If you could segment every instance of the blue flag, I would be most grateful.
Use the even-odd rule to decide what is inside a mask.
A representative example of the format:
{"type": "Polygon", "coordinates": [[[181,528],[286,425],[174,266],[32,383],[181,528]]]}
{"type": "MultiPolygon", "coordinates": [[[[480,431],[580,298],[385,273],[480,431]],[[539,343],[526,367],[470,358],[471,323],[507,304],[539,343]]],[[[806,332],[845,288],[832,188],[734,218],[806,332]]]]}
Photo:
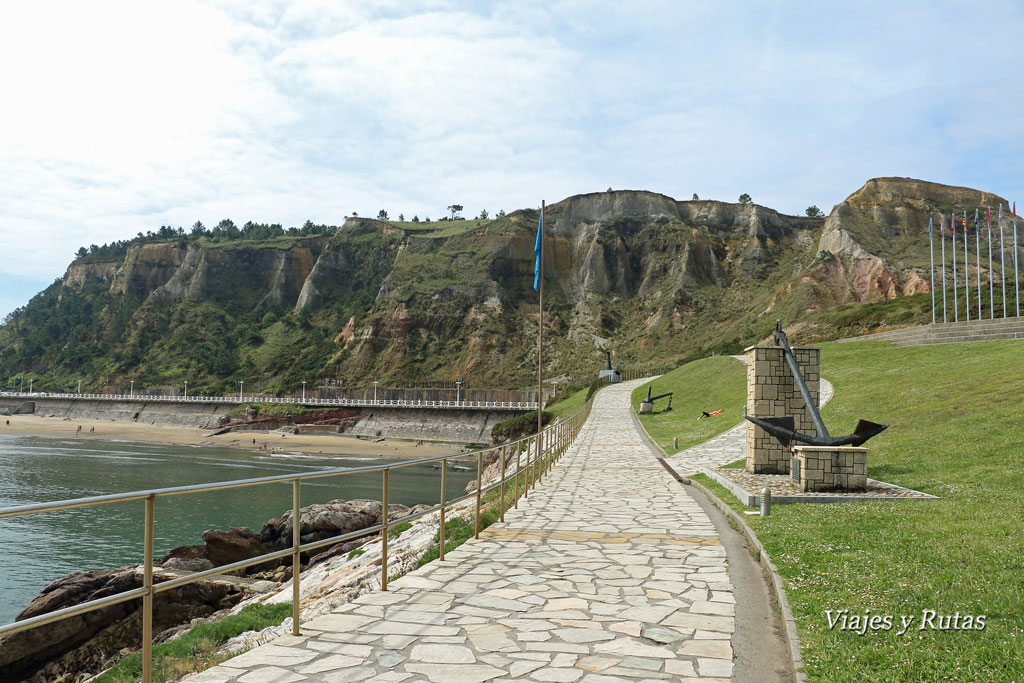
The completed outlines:
{"type": "Polygon", "coordinates": [[[543,218],[543,212],[542,212],[539,219],[536,239],[534,252],[535,254],[535,277],[533,286],[534,290],[538,290],[540,285],[540,280],[542,276],[541,269],[542,234],[543,218]]]}

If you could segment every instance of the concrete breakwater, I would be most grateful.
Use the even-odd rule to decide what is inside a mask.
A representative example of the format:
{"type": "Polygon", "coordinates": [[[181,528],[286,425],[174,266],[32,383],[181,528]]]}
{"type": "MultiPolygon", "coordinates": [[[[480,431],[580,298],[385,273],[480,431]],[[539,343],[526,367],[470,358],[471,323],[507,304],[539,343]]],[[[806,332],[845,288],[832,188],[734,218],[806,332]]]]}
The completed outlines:
{"type": "MultiPolygon", "coordinates": [[[[312,433],[342,433],[364,437],[379,437],[450,442],[459,444],[488,443],[493,426],[499,422],[522,414],[528,411],[433,408],[374,407],[357,409],[358,416],[353,424],[331,430],[319,426],[306,428],[312,433]]],[[[126,421],[148,424],[212,429],[226,424],[228,413],[237,408],[235,403],[118,401],[46,397],[39,397],[32,401],[9,399],[0,401],[0,414],[32,413],[45,417],[126,421]]],[[[295,420],[300,432],[304,431],[299,415],[295,420]]]]}
{"type": "MultiPolygon", "coordinates": [[[[213,428],[236,406],[232,404],[206,403],[186,403],[130,401],[112,401],[42,397],[35,399],[33,412],[38,416],[77,419],[96,419],[120,421],[133,421],[148,424],[202,428],[213,428]]],[[[0,401],[0,410],[6,407],[13,409],[26,402],[17,400],[0,401]]]]}
{"type": "Polygon", "coordinates": [[[496,423],[524,414],[506,411],[496,412],[475,410],[378,408],[364,411],[361,419],[348,433],[360,436],[398,438],[408,438],[469,444],[490,443],[491,430],[496,423]]]}

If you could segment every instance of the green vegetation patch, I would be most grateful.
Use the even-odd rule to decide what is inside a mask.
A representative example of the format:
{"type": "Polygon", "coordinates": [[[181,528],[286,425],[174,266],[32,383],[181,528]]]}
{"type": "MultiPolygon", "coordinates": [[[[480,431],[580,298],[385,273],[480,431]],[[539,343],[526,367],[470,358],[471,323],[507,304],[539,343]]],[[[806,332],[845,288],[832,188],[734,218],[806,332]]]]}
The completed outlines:
{"type": "MultiPolygon", "coordinates": [[[[520,438],[531,435],[536,434],[538,418],[536,410],[521,416],[497,423],[492,429],[492,441],[499,443],[520,438]]],[[[547,410],[542,412],[542,425],[547,426],[555,415],[547,410]]]]}
{"type": "MultiPolygon", "coordinates": [[[[197,626],[176,640],[153,646],[153,680],[158,681],[176,680],[187,674],[204,670],[226,660],[228,656],[215,654],[218,648],[230,639],[247,631],[256,631],[279,624],[292,614],[291,603],[268,605],[249,605],[238,613],[219,620],[197,626]]],[[[141,680],[142,674],[141,653],[137,652],[123,659],[108,671],[95,678],[96,683],[134,683],[141,680]]]]}
{"type": "Polygon", "coordinates": [[[412,527],[412,524],[408,522],[403,522],[389,529],[388,534],[389,538],[393,539],[397,539],[401,534],[412,527]]]}
{"type": "Polygon", "coordinates": [[[992,342],[895,348],[881,343],[826,344],[822,348],[822,375],[834,383],[837,392],[822,415],[832,434],[850,433],[859,418],[891,423],[889,430],[869,442],[868,476],[940,496],[938,500],[775,506],[770,517],[748,519],[782,574],[804,647],[804,661],[811,681],[850,681],[1019,680],[1024,667],[1024,478],[1024,431],[1021,427],[1021,389],[1024,385],[1021,341],[992,342]],[[894,617],[894,628],[867,629],[863,634],[837,625],[829,629],[828,611],[894,617]],[[975,617],[970,630],[933,629],[956,615],[975,617]],[[914,620],[902,635],[901,615],[914,620]],[[985,615],[984,630],[975,630],[980,616],[985,615]]]}
{"type": "Polygon", "coordinates": [[[697,445],[731,428],[743,419],[746,373],[744,364],[728,356],[715,356],[688,363],[634,390],[631,398],[632,404],[648,434],[669,454],[697,445]],[[648,386],[652,386],[652,396],[673,392],[672,411],[667,411],[667,399],[656,400],[654,413],[639,415],[640,403],[646,398],[648,386]],[[722,409],[722,414],[703,419],[697,419],[705,411],[709,413],[722,409]],[[679,438],[679,449],[673,448],[673,440],[679,438]]]}
{"type": "MultiPolygon", "coordinates": [[[[461,545],[474,535],[474,521],[455,517],[445,522],[445,553],[450,552],[461,545]]],[[[493,506],[481,511],[481,531],[500,519],[501,511],[497,506],[493,506]]],[[[440,532],[435,535],[434,544],[419,560],[417,568],[422,566],[440,557],[440,532]]]]}
{"type": "Polygon", "coordinates": [[[592,394],[589,388],[584,388],[574,392],[559,402],[549,406],[547,412],[558,418],[567,418],[572,416],[579,412],[583,407],[588,399],[592,394]]]}

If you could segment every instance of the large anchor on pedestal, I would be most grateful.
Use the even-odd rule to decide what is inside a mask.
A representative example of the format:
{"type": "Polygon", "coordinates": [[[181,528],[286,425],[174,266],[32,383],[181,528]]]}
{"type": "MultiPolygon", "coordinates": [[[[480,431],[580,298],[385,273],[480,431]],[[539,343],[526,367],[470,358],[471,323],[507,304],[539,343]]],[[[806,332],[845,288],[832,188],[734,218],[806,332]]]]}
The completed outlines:
{"type": "Polygon", "coordinates": [[[859,420],[853,434],[840,437],[832,437],[823,423],[817,404],[813,400],[800,371],[786,335],[781,327],[781,321],[777,321],[776,327],[772,336],[777,346],[781,347],[784,356],[816,429],[817,435],[810,435],[795,431],[795,422],[793,416],[761,418],[745,415],[747,420],[760,427],[780,441],[785,447],[794,441],[816,446],[838,446],[850,444],[857,447],[888,428],[889,424],[879,424],[864,420],[859,420]]]}

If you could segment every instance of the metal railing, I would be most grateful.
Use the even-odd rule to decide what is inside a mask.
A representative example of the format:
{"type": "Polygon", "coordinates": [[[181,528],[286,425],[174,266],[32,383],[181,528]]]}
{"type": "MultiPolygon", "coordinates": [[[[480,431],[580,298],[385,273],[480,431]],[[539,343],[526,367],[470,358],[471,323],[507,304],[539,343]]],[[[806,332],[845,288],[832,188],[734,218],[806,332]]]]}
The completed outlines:
{"type": "Polygon", "coordinates": [[[43,392],[1,392],[0,398],[39,399],[49,398],[71,400],[100,400],[122,402],[210,403],[240,404],[245,403],[276,403],[305,405],[309,406],[435,408],[450,408],[480,410],[515,410],[528,411],[537,409],[537,402],[509,401],[505,402],[495,401],[380,399],[322,398],[282,398],[258,395],[218,396],[176,396],[129,394],[90,394],[43,392]]]}
{"type": "Polygon", "coordinates": [[[388,583],[388,531],[394,526],[440,511],[440,561],[445,559],[445,512],[454,505],[475,498],[474,537],[479,539],[483,494],[499,489],[500,521],[504,521],[508,485],[515,484],[509,500],[516,508],[521,493],[525,498],[575,438],[591,412],[592,401],[588,403],[572,417],[547,426],[542,432],[508,443],[463,454],[427,457],[394,464],[351,468],[336,468],[301,474],[291,474],[148,490],[1,508],[0,519],[135,501],[144,502],[144,539],[143,586],[1,626],[0,638],[95,610],[142,598],[142,645],[143,683],[152,683],[153,604],[157,594],[213,576],[288,557],[292,557],[292,633],[299,636],[300,561],[302,553],[380,532],[381,538],[380,590],[386,591],[388,583]],[[291,547],[229,564],[154,583],[154,532],[156,499],[161,498],[276,483],[292,483],[292,538],[291,547]],[[382,472],[382,521],[374,526],[303,544],[300,539],[301,524],[300,485],[304,481],[376,471],[382,472]],[[389,475],[391,471],[422,464],[440,462],[440,502],[426,510],[391,520],[388,514],[389,475]],[[462,459],[476,454],[476,491],[447,500],[447,463],[450,458],[462,459]],[[483,486],[484,458],[495,453],[501,465],[498,481],[483,486]]]}

